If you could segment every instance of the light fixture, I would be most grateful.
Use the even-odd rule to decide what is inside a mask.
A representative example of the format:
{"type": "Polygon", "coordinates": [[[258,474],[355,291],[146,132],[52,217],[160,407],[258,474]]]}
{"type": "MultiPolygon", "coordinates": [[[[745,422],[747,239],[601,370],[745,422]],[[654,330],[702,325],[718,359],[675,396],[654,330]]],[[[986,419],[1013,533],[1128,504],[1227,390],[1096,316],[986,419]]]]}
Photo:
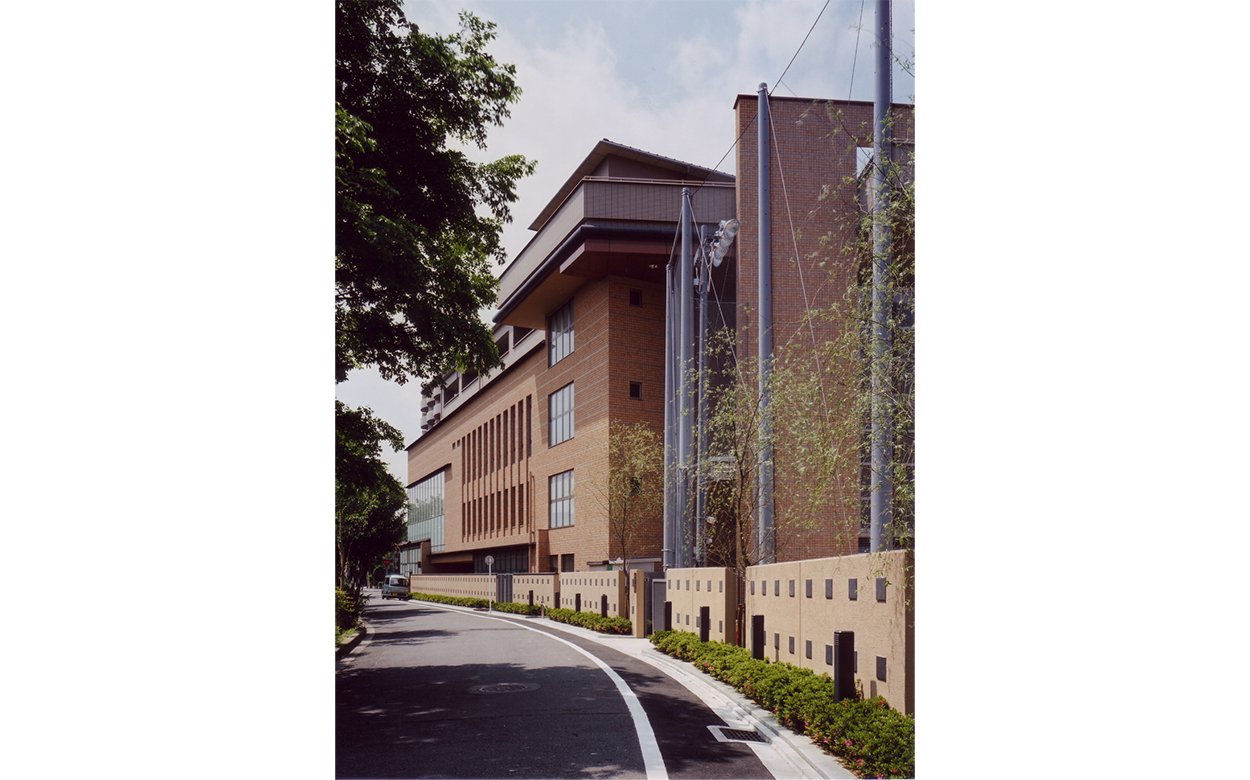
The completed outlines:
{"type": "Polygon", "coordinates": [[[714,267],[719,267],[740,228],[740,223],[737,219],[721,220],[719,229],[714,235],[716,242],[712,249],[711,256],[711,262],[714,267]]]}

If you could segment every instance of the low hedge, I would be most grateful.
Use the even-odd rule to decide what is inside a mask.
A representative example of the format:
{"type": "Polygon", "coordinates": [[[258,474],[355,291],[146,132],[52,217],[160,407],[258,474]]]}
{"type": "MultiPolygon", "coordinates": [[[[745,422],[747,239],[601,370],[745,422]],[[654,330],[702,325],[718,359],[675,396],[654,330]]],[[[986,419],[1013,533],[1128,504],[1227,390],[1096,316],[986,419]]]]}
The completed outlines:
{"type": "MultiPolygon", "coordinates": [[[[562,608],[554,608],[545,610],[545,616],[558,622],[579,626],[605,634],[626,635],[632,633],[632,622],[626,617],[603,617],[596,613],[580,612],[562,608]]],[[[412,599],[483,609],[488,608],[488,600],[468,597],[454,597],[414,592],[410,594],[412,599]]],[[[497,611],[528,615],[543,615],[543,606],[505,602],[493,602],[493,609],[497,611]]]]}
{"type": "Polygon", "coordinates": [[[467,597],[457,597],[413,592],[409,594],[411,599],[475,608],[486,608],[489,602],[485,599],[467,597]]]}
{"type": "Polygon", "coordinates": [[[651,635],[650,639],[657,649],[673,657],[690,662],[698,669],[726,683],[774,713],[779,722],[798,733],[807,735],[819,746],[842,759],[847,767],[859,777],[914,778],[914,717],[891,709],[883,697],[836,701],[834,683],[828,674],[820,674],[788,663],[754,659],[747,649],[718,642],[702,642],[691,632],[661,631],[651,635]]]}
{"type": "Polygon", "coordinates": [[[627,618],[618,616],[612,617],[604,617],[596,613],[583,612],[562,608],[546,609],[546,617],[559,622],[579,626],[605,634],[626,635],[632,633],[632,622],[627,618]]]}
{"type": "Polygon", "coordinates": [[[527,603],[499,602],[493,602],[493,609],[497,611],[526,615],[540,615],[542,611],[541,605],[531,605],[527,603]]]}
{"type": "Polygon", "coordinates": [[[409,595],[413,599],[473,608],[478,609],[486,609],[493,604],[493,609],[497,611],[527,615],[537,615],[541,613],[541,606],[506,602],[489,602],[485,599],[469,597],[455,597],[433,594],[415,593],[409,595]]]}

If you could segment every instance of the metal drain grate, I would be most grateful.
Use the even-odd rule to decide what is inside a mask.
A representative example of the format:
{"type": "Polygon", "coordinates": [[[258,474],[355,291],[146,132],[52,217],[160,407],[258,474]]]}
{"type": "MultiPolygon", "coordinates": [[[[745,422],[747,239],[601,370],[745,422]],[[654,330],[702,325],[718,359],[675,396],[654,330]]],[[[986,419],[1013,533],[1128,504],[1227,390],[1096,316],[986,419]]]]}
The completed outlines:
{"type": "Polygon", "coordinates": [[[768,744],[768,739],[755,730],[751,730],[737,729],[725,726],[709,726],[708,728],[719,741],[726,742],[738,742],[759,743],[768,744]]]}
{"type": "Polygon", "coordinates": [[[516,693],[536,690],[539,686],[535,684],[506,683],[499,683],[495,684],[491,684],[475,686],[469,689],[469,693],[499,694],[506,693],[516,693]]]}

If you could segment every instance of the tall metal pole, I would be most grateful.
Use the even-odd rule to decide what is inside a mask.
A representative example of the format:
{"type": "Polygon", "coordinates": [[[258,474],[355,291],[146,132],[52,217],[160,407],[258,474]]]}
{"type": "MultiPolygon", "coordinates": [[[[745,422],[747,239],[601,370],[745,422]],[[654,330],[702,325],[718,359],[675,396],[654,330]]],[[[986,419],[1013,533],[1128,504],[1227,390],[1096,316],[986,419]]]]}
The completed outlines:
{"type": "Polygon", "coordinates": [[[690,499],[690,481],[694,414],[692,385],[690,373],[692,367],[691,356],[694,326],[693,309],[694,305],[691,196],[689,187],[682,187],[681,253],[678,265],[680,306],[679,351],[679,366],[676,385],[679,389],[677,441],[678,512],[677,565],[682,568],[690,566],[691,524],[692,503],[690,499]]]}
{"type": "Polygon", "coordinates": [[[706,509],[706,486],[707,478],[706,447],[706,419],[707,399],[706,382],[707,346],[707,306],[711,267],[707,253],[708,242],[706,226],[700,226],[698,265],[700,269],[698,345],[699,361],[698,414],[696,475],[696,566],[707,566],[706,509]]]}
{"type": "Polygon", "coordinates": [[[673,281],[674,265],[669,265],[666,269],[665,364],[664,466],[663,497],[664,502],[662,563],[664,572],[675,565],[676,520],[674,488],[675,484],[675,444],[674,427],[676,423],[676,411],[674,381],[675,342],[673,321],[676,313],[673,281]]]}
{"type": "Polygon", "coordinates": [[[873,361],[871,375],[871,462],[870,505],[870,552],[892,548],[892,502],[893,490],[890,468],[892,457],[892,434],[885,379],[886,362],[891,338],[888,325],[889,305],[887,286],[890,264],[889,249],[891,235],[885,216],[888,212],[889,196],[887,173],[892,158],[889,113],[892,101],[892,33],[890,0],[876,0],[876,24],[879,41],[877,48],[874,111],[873,236],[873,361]]]}
{"type": "Polygon", "coordinates": [[[760,83],[757,107],[759,190],[758,219],[759,226],[758,313],[758,352],[760,364],[759,383],[761,430],[758,453],[759,515],[758,532],[758,563],[775,563],[774,506],[774,479],[772,449],[771,400],[770,380],[773,355],[772,336],[772,294],[770,188],[770,116],[766,83],[760,83]]]}

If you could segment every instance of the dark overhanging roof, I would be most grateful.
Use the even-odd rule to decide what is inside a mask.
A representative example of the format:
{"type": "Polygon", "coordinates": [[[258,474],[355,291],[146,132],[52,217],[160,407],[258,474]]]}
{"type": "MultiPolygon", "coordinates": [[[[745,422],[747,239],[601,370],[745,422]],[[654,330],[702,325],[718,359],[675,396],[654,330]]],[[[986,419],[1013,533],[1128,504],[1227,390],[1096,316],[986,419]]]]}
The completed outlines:
{"type": "Polygon", "coordinates": [[[536,231],[540,230],[585,177],[591,175],[608,156],[616,156],[620,158],[645,162],[655,167],[669,170],[688,180],[733,183],[736,179],[732,175],[621,144],[602,138],[541,211],[529,228],[536,231]]]}

